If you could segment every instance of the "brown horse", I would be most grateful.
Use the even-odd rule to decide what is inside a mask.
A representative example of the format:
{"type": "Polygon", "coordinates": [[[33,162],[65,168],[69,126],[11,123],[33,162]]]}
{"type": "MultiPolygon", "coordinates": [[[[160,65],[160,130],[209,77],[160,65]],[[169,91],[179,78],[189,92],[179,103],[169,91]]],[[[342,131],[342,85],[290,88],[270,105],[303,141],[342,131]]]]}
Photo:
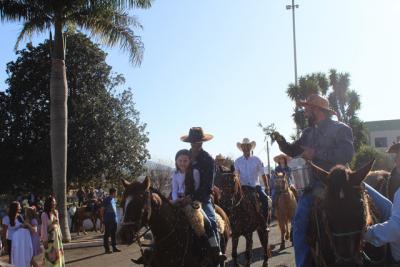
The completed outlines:
{"type": "Polygon", "coordinates": [[[297,207],[297,203],[295,195],[289,187],[287,178],[284,174],[280,175],[278,174],[275,180],[275,188],[277,192],[276,215],[281,233],[281,239],[280,250],[285,249],[285,240],[289,240],[289,237],[292,242],[292,227],[291,222],[294,216],[297,207]],[[291,225],[289,230],[289,224],[291,225]]]}
{"type": "MultiPolygon", "coordinates": [[[[151,230],[154,238],[154,250],[148,255],[144,254],[143,257],[146,266],[159,267],[201,267],[210,265],[215,266],[223,263],[216,262],[207,250],[202,247],[199,243],[195,241],[193,231],[182,209],[172,204],[167,198],[151,187],[150,178],[146,177],[142,183],[138,182],[129,182],[122,180],[125,190],[123,195],[122,204],[124,208],[124,216],[121,231],[128,229],[136,235],[142,227],[148,226],[151,230]]],[[[224,232],[221,236],[222,244],[226,244],[230,235],[229,219],[221,209],[216,208],[216,212],[222,217],[225,222],[226,227],[224,232]]],[[[220,247],[225,254],[226,246],[220,247]]]]}
{"type": "Polygon", "coordinates": [[[77,235],[80,235],[80,231],[82,231],[84,235],[86,232],[84,228],[83,227],[83,222],[87,219],[88,219],[92,222],[93,226],[93,231],[97,231],[97,222],[99,219],[100,223],[100,232],[103,232],[103,225],[104,227],[103,220],[103,215],[100,208],[100,203],[97,203],[98,209],[94,211],[88,210],[87,206],[78,207],[76,211],[75,218],[75,227],[77,231],[77,235]]]}
{"type": "Polygon", "coordinates": [[[220,184],[219,193],[221,194],[219,197],[220,205],[226,212],[231,222],[232,228],[232,258],[235,266],[238,266],[237,259],[237,249],[240,236],[244,236],[246,240],[246,250],[245,254],[247,262],[245,266],[250,266],[252,256],[253,232],[257,230],[259,238],[263,248],[264,256],[263,267],[268,267],[268,254],[269,256],[268,245],[267,215],[262,215],[261,210],[261,204],[255,191],[255,189],[248,187],[242,187],[238,178],[234,173],[224,173],[220,178],[220,184]]]}
{"type": "Polygon", "coordinates": [[[372,187],[377,191],[383,195],[383,196],[388,197],[387,187],[390,174],[390,173],[384,170],[378,170],[376,171],[371,171],[367,176],[364,181],[372,187]]]}
{"type": "Polygon", "coordinates": [[[311,225],[309,234],[311,249],[310,266],[326,267],[337,266],[355,267],[362,266],[386,266],[386,247],[376,248],[367,243],[363,246],[362,235],[367,226],[378,222],[377,213],[374,208],[370,199],[362,185],[362,181],[371,169],[373,161],[354,172],[342,166],[334,167],[329,173],[321,169],[316,166],[312,165],[314,176],[319,178],[325,186],[323,192],[316,197],[314,207],[311,216],[311,225]]]}

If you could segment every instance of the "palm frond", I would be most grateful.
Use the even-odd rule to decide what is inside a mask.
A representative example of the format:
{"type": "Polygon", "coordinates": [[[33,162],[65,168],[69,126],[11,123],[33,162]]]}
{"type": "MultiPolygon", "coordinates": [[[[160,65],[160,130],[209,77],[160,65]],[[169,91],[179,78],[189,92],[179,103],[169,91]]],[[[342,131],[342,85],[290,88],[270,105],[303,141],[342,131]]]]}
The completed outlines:
{"type": "Polygon", "coordinates": [[[140,37],[135,34],[131,27],[142,29],[142,26],[135,17],[129,15],[123,10],[117,10],[112,6],[93,6],[86,9],[82,9],[77,12],[70,15],[66,20],[74,21],[81,28],[90,32],[91,35],[99,40],[103,44],[111,47],[119,44],[120,49],[129,53],[131,62],[136,65],[140,65],[142,60],[144,47],[140,37]]]}
{"type": "Polygon", "coordinates": [[[113,0],[110,2],[114,2],[118,7],[123,9],[126,8],[141,8],[145,9],[150,8],[153,1],[154,0],[113,0]]]}
{"type": "Polygon", "coordinates": [[[17,40],[14,49],[17,50],[20,43],[20,42],[26,38],[31,38],[34,33],[41,33],[51,28],[51,20],[50,20],[46,18],[37,18],[39,17],[25,21],[21,30],[17,38],[17,40]]]}

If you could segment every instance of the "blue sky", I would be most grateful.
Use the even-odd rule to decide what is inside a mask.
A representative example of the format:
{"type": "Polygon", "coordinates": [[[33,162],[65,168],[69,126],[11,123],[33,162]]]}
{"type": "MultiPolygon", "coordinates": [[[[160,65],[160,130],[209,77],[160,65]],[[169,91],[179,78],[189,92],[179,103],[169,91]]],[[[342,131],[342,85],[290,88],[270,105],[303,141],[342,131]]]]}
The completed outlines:
{"type": "MultiPolygon", "coordinates": [[[[134,68],[129,64],[127,55],[116,48],[112,49],[104,48],[109,54],[107,61],[116,72],[124,74],[128,85],[134,89],[136,107],[141,113],[142,122],[147,122],[150,140],[148,147],[154,160],[171,161],[176,151],[188,145],[179,141],[180,136],[187,133],[190,126],[201,126],[215,137],[212,141],[205,143],[204,148],[213,155],[220,153],[233,157],[240,156],[235,143],[246,137],[256,141],[255,155],[267,162],[262,132],[257,126],[258,122],[265,124],[275,123],[279,131],[288,137],[295,131],[291,116],[293,105],[287,97],[285,92],[289,83],[293,82],[293,58],[291,12],[284,7],[292,1],[228,0],[172,0],[166,1],[156,0],[150,10],[138,10],[134,12],[144,26],[144,30],[136,33],[142,36],[146,48],[142,67],[134,68]]],[[[360,117],[364,120],[398,119],[398,74],[400,58],[400,2],[396,0],[373,1],[369,0],[298,0],[300,8],[296,10],[298,67],[299,75],[322,71],[326,72],[331,68],[351,73],[351,87],[361,95],[362,105],[360,117]]],[[[20,24],[3,24],[0,29],[2,40],[0,44],[0,85],[4,90],[5,64],[16,58],[13,49],[20,24]]],[[[272,155],[278,154],[278,150],[276,144],[272,148],[272,155]]],[[[43,40],[44,36],[37,36],[34,41],[43,40]]]]}

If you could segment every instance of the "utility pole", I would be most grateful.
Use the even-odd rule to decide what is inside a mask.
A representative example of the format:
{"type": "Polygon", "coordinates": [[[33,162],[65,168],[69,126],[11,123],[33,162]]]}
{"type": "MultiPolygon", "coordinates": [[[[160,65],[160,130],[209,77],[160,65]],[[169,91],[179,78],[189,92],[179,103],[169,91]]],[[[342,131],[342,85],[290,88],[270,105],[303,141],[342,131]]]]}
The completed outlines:
{"type": "Polygon", "coordinates": [[[292,0],[292,4],[290,5],[286,5],[286,9],[288,10],[292,10],[292,14],[293,32],[293,40],[294,58],[294,66],[295,82],[295,86],[299,85],[298,84],[297,73],[297,61],[296,44],[296,40],[295,21],[295,9],[300,7],[299,6],[299,5],[294,3],[295,0],[292,0]]]}

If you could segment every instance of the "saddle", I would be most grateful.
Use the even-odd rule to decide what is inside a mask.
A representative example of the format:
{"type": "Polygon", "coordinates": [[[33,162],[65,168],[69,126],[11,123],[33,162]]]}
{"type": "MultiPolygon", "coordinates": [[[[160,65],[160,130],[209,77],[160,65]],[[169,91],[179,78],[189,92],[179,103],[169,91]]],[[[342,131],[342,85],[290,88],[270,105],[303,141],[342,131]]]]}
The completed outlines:
{"type": "MultiPolygon", "coordinates": [[[[205,235],[204,216],[203,212],[201,210],[201,203],[197,201],[194,201],[193,203],[182,206],[181,209],[185,215],[185,216],[191,227],[196,235],[196,236],[201,237],[205,235]]],[[[216,216],[216,220],[218,232],[221,234],[224,232],[225,228],[225,223],[221,216],[216,212],[215,214],[216,216]]]]}

